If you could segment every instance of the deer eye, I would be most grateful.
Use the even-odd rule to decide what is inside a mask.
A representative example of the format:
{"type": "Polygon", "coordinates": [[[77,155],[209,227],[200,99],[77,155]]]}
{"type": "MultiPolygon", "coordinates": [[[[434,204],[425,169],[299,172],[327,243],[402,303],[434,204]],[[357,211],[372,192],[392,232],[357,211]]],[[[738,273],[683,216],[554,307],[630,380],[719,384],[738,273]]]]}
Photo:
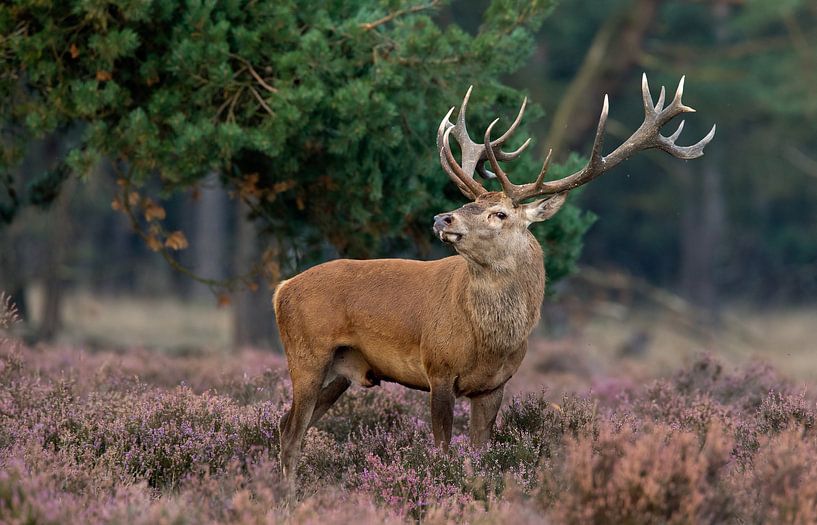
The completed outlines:
{"type": "Polygon", "coordinates": [[[492,214],[501,220],[503,220],[507,218],[507,215],[503,212],[499,211],[492,214]]]}

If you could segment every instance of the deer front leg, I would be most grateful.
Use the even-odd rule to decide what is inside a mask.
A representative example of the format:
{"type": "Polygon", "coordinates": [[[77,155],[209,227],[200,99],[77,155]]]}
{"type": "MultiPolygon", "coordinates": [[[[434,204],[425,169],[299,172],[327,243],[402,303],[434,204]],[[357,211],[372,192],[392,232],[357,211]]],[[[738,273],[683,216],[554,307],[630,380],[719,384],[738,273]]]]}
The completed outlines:
{"type": "Polygon", "coordinates": [[[435,445],[442,447],[443,451],[448,451],[452,435],[453,414],[455,399],[453,388],[453,381],[440,381],[431,384],[431,416],[432,428],[435,445]]]}
{"type": "Polygon", "coordinates": [[[471,397],[471,408],[469,430],[470,442],[476,447],[481,447],[488,443],[492,436],[494,425],[502,402],[504,390],[504,384],[491,392],[477,396],[471,397]]]}

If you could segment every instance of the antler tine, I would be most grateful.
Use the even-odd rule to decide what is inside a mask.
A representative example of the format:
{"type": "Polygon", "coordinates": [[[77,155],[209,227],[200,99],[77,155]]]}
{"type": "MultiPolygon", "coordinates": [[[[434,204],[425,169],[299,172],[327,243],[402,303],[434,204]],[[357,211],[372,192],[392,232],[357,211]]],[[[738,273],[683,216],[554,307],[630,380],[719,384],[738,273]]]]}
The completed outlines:
{"type": "Polygon", "coordinates": [[[547,172],[549,168],[550,163],[553,150],[550,148],[546,156],[545,160],[538,176],[534,184],[534,189],[539,190],[542,185],[547,172]]]}
{"type": "Polygon", "coordinates": [[[651,94],[646,73],[643,73],[642,76],[641,86],[642,90],[642,96],[645,114],[655,114],[655,107],[653,103],[651,94]]]}
{"type": "Polygon", "coordinates": [[[449,119],[455,108],[451,107],[441,122],[438,128],[437,141],[441,165],[449,177],[466,196],[475,200],[476,196],[471,191],[468,186],[452,168],[447,156],[444,137],[451,126],[449,119]]]}
{"type": "Polygon", "coordinates": [[[508,161],[516,158],[530,145],[530,138],[514,151],[508,152],[502,151],[501,147],[517,128],[520,123],[527,105],[527,97],[523,102],[511,126],[502,136],[486,145],[472,141],[467,130],[466,120],[467,108],[473,88],[471,85],[466,93],[454,124],[449,120],[454,110],[453,106],[442,120],[438,129],[437,140],[441,163],[445,171],[466,196],[473,199],[487,191],[480,183],[475,180],[473,175],[475,171],[485,178],[496,178],[495,174],[485,168],[484,163],[488,159],[487,149],[499,160],[508,161]],[[459,144],[462,156],[461,164],[458,164],[450,149],[448,135],[453,135],[459,144]]]}
{"type": "Polygon", "coordinates": [[[441,155],[446,157],[440,161],[445,160],[444,167],[450,176],[453,174],[452,180],[462,183],[458,185],[462,191],[463,185],[468,188],[470,195],[466,194],[467,197],[474,199],[487,191],[471,176],[466,173],[457,163],[450,149],[449,136],[454,128],[450,127],[443,133],[443,146],[441,150],[441,155]]]}
{"type": "Polygon", "coordinates": [[[609,110],[609,99],[607,94],[605,93],[603,105],[597,128],[593,146],[591,153],[591,158],[587,165],[598,166],[604,165],[605,160],[601,153],[603,144],[609,110]]]}
{"type": "Polygon", "coordinates": [[[501,168],[498,163],[496,155],[491,146],[492,144],[490,136],[492,130],[499,120],[497,117],[487,128],[484,137],[484,144],[488,159],[494,172],[499,180],[505,194],[513,198],[519,187],[511,183],[505,172],[501,168]]]}
{"type": "MultiPolygon", "coordinates": [[[[605,95],[602,109],[598,123],[590,158],[583,169],[557,181],[542,182],[550,160],[550,152],[547,157],[542,171],[535,182],[524,186],[516,202],[537,196],[553,194],[571,190],[594,179],[609,169],[607,158],[602,155],[602,150],[609,111],[609,97],[605,95]]],[[[646,106],[648,101],[651,107],[652,102],[647,91],[644,101],[646,106]]]]}
{"type": "Polygon", "coordinates": [[[497,149],[494,153],[497,159],[505,161],[512,160],[516,158],[527,148],[531,141],[530,137],[516,150],[512,152],[504,152],[499,149],[516,130],[521,121],[525,111],[527,103],[527,98],[525,96],[516,117],[507,131],[498,138],[490,142],[492,149],[497,149]]]}
{"type": "Polygon", "coordinates": [[[473,84],[469,88],[464,98],[457,117],[457,124],[453,126],[452,131],[460,147],[462,155],[462,170],[467,173],[469,178],[473,178],[473,172],[479,161],[481,146],[472,141],[468,132],[465,119],[469,100],[473,89],[473,84]]]}
{"type": "Polygon", "coordinates": [[[645,112],[642,124],[626,141],[605,157],[602,152],[609,110],[609,97],[605,95],[589,160],[581,170],[556,181],[544,181],[551,157],[549,153],[535,182],[521,185],[514,185],[497,161],[514,159],[530,144],[530,138],[516,151],[508,153],[501,151],[501,146],[519,125],[528,100],[524,100],[514,121],[506,132],[493,142],[490,136],[499,119],[494,120],[487,128],[482,146],[473,143],[468,136],[465,126],[465,112],[471,90],[466,94],[456,127],[448,120],[453,110],[447,114],[440,126],[438,141],[442,143],[440,154],[443,165],[449,175],[466,195],[474,199],[486,191],[473,177],[474,168],[484,176],[495,175],[499,180],[505,193],[517,204],[526,199],[537,196],[561,193],[585,184],[611,169],[638,151],[655,148],[682,159],[693,159],[703,155],[704,148],[714,137],[716,126],[699,142],[690,146],[679,146],[674,142],[679,138],[684,126],[683,120],[671,136],[663,136],[660,132],[661,127],[679,114],[696,110],[683,104],[682,99],[685,77],[681,77],[672,101],[664,108],[666,92],[662,86],[657,102],[653,102],[646,74],[642,78],[642,98],[645,112]],[[453,132],[459,141],[463,152],[463,167],[457,164],[448,146],[448,136],[453,132]],[[489,172],[480,164],[486,157],[494,173],[489,172]]]}
{"type": "Polygon", "coordinates": [[[714,137],[716,130],[716,125],[713,126],[707,135],[696,144],[689,146],[679,146],[674,143],[683,128],[683,120],[681,124],[674,134],[669,137],[658,134],[658,148],[680,159],[689,160],[703,156],[705,147],[714,137]]]}
{"type": "Polygon", "coordinates": [[[656,111],[662,111],[663,109],[665,98],[665,88],[666,87],[662,86],[660,92],[659,98],[654,107],[656,111]]]}
{"type": "Polygon", "coordinates": [[[645,113],[644,120],[641,125],[626,141],[607,156],[601,154],[609,107],[609,102],[606,94],[600,117],[590,158],[582,169],[564,178],[554,181],[544,182],[542,173],[535,183],[515,187],[512,198],[515,202],[532,197],[559,193],[573,189],[594,179],[639,151],[654,148],[660,149],[678,158],[685,159],[692,159],[702,156],[705,146],[714,138],[716,126],[699,142],[690,146],[678,146],[675,142],[679,137],[683,129],[683,121],[673,134],[667,137],[660,134],[661,127],[674,117],[682,113],[696,111],[682,103],[684,77],[682,77],[672,101],[664,109],[665,89],[662,87],[657,103],[653,103],[646,74],[642,78],[642,96],[645,113]]]}
{"type": "MultiPolygon", "coordinates": [[[[690,112],[696,112],[693,108],[683,104],[682,98],[685,80],[685,76],[682,76],[679,83],[672,101],[668,104],[666,108],[662,109],[658,107],[655,108],[655,120],[656,124],[659,128],[681,113],[690,112]]],[[[646,79],[646,74],[644,76],[646,79]]]]}
{"type": "MultiPolygon", "coordinates": [[[[490,139],[490,135],[493,128],[499,120],[497,117],[488,127],[485,132],[484,141],[489,162],[501,184],[504,193],[517,203],[525,199],[527,195],[532,193],[540,189],[549,166],[552,152],[552,148],[548,153],[539,175],[533,184],[516,185],[511,182],[506,174],[499,165],[497,156],[492,148],[487,146],[492,143],[490,139]]],[[[523,146],[524,147],[530,142],[529,138],[523,146]]]]}

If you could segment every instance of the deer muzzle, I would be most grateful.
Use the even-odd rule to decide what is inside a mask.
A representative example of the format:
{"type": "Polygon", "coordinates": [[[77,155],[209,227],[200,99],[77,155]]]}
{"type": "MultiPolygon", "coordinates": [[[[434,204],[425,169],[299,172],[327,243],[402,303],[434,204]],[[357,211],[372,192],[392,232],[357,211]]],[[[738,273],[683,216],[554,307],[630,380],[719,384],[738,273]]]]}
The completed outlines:
{"type": "Polygon", "coordinates": [[[443,213],[435,216],[434,219],[433,230],[435,234],[441,241],[449,244],[453,244],[459,241],[463,237],[464,233],[458,230],[455,223],[455,219],[453,213],[443,213]]]}

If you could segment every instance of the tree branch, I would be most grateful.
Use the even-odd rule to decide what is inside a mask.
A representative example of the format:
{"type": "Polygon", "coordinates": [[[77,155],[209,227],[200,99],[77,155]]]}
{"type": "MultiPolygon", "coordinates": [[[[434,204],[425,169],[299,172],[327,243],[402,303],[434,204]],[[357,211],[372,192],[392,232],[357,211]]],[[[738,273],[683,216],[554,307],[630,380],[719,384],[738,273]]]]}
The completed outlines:
{"type": "Polygon", "coordinates": [[[361,24],[360,27],[365,31],[369,31],[390,22],[398,17],[423,11],[435,8],[439,5],[439,0],[433,0],[429,4],[413,6],[411,7],[395,11],[375,21],[361,24]]]}
{"type": "MultiPolygon", "coordinates": [[[[189,268],[180,263],[170,252],[167,247],[162,244],[158,251],[169,265],[175,270],[185,275],[193,280],[209,287],[214,294],[219,290],[234,291],[240,288],[249,288],[254,285],[255,278],[263,273],[261,263],[256,263],[246,273],[225,279],[217,279],[202,277],[189,268]]],[[[144,230],[130,202],[129,195],[131,191],[131,183],[127,177],[123,176],[119,179],[124,181],[120,198],[123,210],[128,218],[133,230],[146,244],[150,246],[149,239],[151,235],[144,230]]],[[[119,169],[115,168],[117,172],[121,173],[119,169]]]]}
{"type": "Polygon", "coordinates": [[[230,53],[229,56],[243,63],[253,77],[258,83],[262,87],[267,91],[271,93],[278,93],[278,89],[270,85],[258,74],[249,61],[237,55],[230,53]]]}

